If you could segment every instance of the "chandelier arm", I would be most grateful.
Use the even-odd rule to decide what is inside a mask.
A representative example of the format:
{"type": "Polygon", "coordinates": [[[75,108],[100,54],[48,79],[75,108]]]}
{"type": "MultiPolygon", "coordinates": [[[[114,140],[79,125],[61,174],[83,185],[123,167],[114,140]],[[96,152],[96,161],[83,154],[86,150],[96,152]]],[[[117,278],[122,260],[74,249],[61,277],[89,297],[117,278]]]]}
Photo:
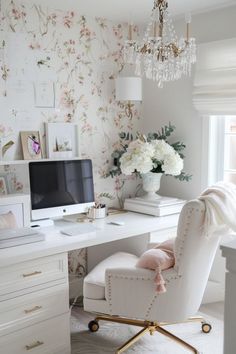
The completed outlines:
{"type": "Polygon", "coordinates": [[[162,1],[159,0],[159,6],[158,4],[159,10],[159,37],[161,37],[162,39],[163,35],[164,21],[164,14],[165,8],[163,6],[162,1]]]}

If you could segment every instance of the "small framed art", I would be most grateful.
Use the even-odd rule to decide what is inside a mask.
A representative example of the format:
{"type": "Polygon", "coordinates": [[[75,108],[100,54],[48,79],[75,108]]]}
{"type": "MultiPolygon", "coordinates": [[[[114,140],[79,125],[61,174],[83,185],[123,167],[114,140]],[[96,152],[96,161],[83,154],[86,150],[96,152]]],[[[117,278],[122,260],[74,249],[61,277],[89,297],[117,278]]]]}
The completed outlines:
{"type": "Polygon", "coordinates": [[[8,193],[7,188],[6,181],[4,176],[0,176],[0,195],[7,195],[8,193]]]}
{"type": "Polygon", "coordinates": [[[72,123],[46,123],[46,134],[47,156],[49,158],[71,158],[78,157],[78,136],[77,125],[72,123]]]}
{"type": "Polygon", "coordinates": [[[24,131],[20,132],[23,155],[24,160],[37,160],[42,158],[42,152],[41,147],[40,136],[39,131],[24,131]]]}
{"type": "Polygon", "coordinates": [[[54,108],[55,106],[55,90],[54,83],[52,82],[42,81],[44,82],[38,82],[34,83],[35,103],[35,107],[42,108],[54,108]]]}
{"type": "Polygon", "coordinates": [[[5,216],[5,218],[9,218],[10,217],[9,213],[10,213],[15,216],[14,217],[16,221],[17,226],[20,227],[26,227],[30,226],[30,196],[25,194],[13,195],[10,194],[6,196],[0,196],[0,218],[5,216]]]}

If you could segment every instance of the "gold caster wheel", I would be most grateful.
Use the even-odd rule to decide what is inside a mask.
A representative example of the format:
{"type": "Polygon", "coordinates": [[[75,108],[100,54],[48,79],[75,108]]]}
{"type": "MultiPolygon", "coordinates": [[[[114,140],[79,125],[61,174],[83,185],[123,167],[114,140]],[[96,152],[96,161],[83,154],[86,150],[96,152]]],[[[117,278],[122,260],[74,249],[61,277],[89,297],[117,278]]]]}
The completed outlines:
{"type": "Polygon", "coordinates": [[[202,332],[205,333],[210,333],[210,332],[212,328],[211,324],[207,323],[208,322],[203,322],[202,325],[202,332]]]}
{"type": "Polygon", "coordinates": [[[99,328],[99,325],[97,321],[95,320],[93,320],[89,322],[88,327],[91,332],[97,332],[99,328]]]}

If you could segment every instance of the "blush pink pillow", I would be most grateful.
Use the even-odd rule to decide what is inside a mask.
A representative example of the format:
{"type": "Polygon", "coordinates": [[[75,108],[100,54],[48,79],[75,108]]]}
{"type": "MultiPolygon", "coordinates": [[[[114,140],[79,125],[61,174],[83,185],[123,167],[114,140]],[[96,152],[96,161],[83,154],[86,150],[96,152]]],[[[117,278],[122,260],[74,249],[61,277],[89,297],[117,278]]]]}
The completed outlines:
{"type": "Polygon", "coordinates": [[[16,228],[17,226],[16,220],[14,215],[11,211],[9,212],[4,214],[0,214],[0,229],[12,228],[16,228]]]}
{"type": "Polygon", "coordinates": [[[147,251],[142,254],[135,267],[148,269],[157,271],[156,272],[155,282],[157,286],[156,290],[158,293],[162,293],[166,292],[165,282],[163,277],[160,271],[168,269],[174,266],[175,262],[174,251],[174,247],[175,239],[170,239],[158,245],[154,248],[147,251]]]}

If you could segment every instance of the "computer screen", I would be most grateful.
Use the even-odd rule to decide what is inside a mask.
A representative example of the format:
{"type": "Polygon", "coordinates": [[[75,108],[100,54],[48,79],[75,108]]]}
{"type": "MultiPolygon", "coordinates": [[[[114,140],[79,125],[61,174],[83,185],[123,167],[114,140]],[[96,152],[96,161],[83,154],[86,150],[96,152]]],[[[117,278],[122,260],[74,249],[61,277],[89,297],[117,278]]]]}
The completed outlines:
{"type": "Polygon", "coordinates": [[[94,191],[92,165],[91,160],[66,160],[64,161],[39,161],[29,163],[29,170],[32,212],[33,220],[37,219],[41,214],[42,218],[46,217],[45,210],[50,214],[49,217],[54,216],[67,215],[73,213],[85,211],[88,206],[92,203],[94,203],[94,191]]]}

